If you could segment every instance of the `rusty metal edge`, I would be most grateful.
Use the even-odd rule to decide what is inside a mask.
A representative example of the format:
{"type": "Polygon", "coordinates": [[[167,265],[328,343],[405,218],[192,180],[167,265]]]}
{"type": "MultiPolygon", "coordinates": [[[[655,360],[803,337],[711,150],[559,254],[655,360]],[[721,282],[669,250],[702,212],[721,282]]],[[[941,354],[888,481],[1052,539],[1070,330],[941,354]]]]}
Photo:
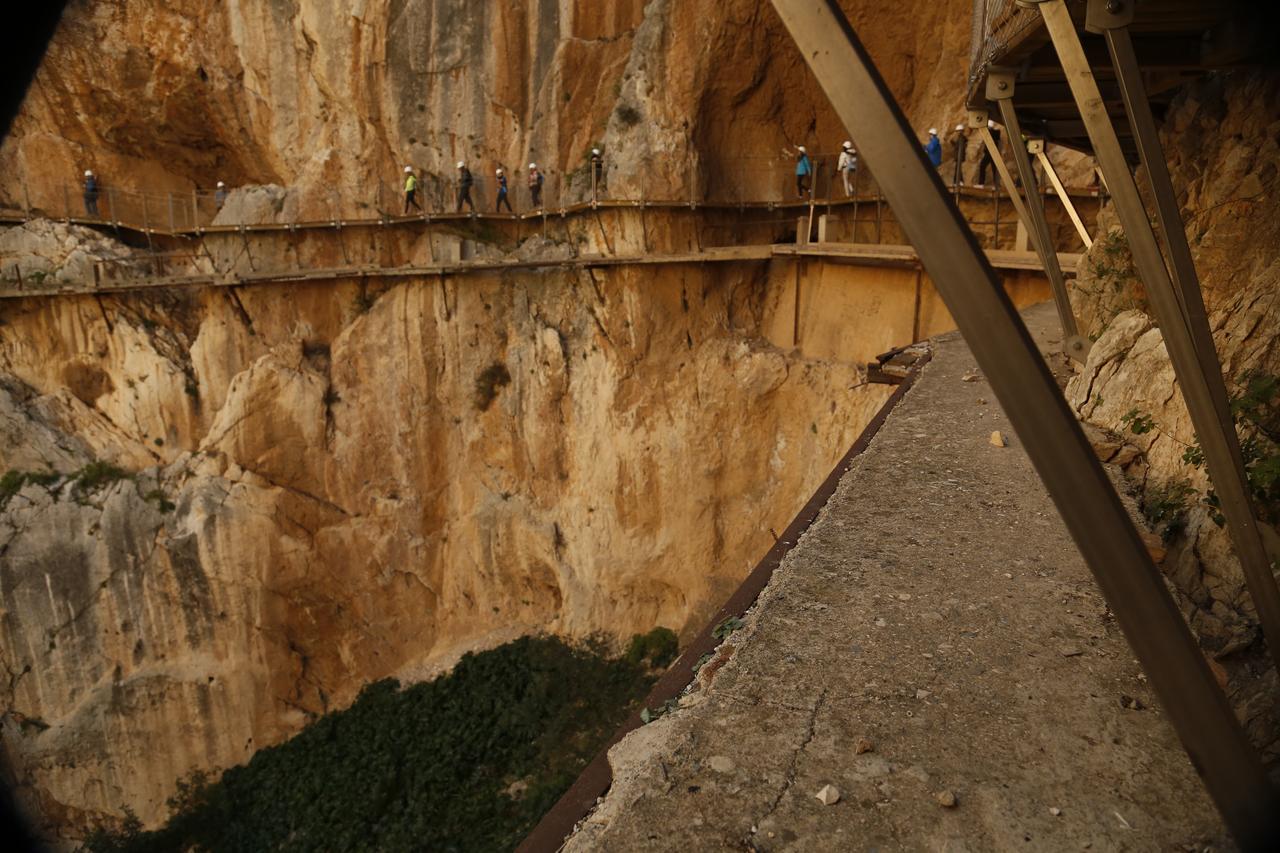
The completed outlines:
{"type": "MultiPolygon", "coordinates": [[[[815,520],[856,458],[865,450],[893,411],[909,391],[932,356],[931,349],[919,359],[827,477],[752,571],[655,684],[644,701],[644,708],[656,708],[679,696],[694,679],[696,662],[723,642],[713,636],[713,630],[727,618],[743,614],[753,605],[786,555],[815,520]]],[[[518,853],[556,853],[574,829],[611,785],[612,777],[608,759],[609,749],[643,724],[637,711],[626,720],[516,849],[518,853]]]]}

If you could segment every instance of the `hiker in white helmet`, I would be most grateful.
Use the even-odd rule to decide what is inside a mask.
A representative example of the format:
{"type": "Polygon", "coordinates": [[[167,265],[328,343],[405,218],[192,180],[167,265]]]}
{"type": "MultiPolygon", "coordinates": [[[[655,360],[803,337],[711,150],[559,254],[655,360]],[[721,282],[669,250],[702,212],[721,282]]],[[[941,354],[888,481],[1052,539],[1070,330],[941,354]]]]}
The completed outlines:
{"type": "Polygon", "coordinates": [[[92,170],[85,170],[84,175],[84,183],[83,196],[84,204],[87,216],[94,218],[100,218],[100,216],[97,204],[99,192],[96,176],[92,170]]]}
{"type": "Polygon", "coordinates": [[[217,181],[214,197],[215,205],[216,209],[220,211],[225,204],[228,194],[226,184],[222,181],[217,181]]]}
{"type": "Polygon", "coordinates": [[[837,166],[838,170],[841,174],[846,197],[851,197],[855,194],[856,182],[857,154],[851,142],[847,140],[842,144],[837,166]]]}
{"type": "Polygon", "coordinates": [[[603,181],[603,159],[601,151],[597,148],[592,148],[591,153],[590,162],[591,166],[592,186],[592,200],[597,201],[600,187],[603,181]]]}
{"type": "Polygon", "coordinates": [[[463,161],[457,161],[457,169],[459,173],[459,185],[457,203],[457,211],[461,213],[464,202],[470,207],[472,214],[476,214],[476,209],[474,203],[471,198],[471,191],[474,181],[473,177],[469,169],[463,161]]]}
{"type": "MultiPolygon", "coordinates": [[[[986,182],[986,176],[988,167],[992,169],[993,177],[998,186],[999,174],[995,168],[995,164],[990,151],[984,147],[984,153],[979,165],[978,178],[976,186],[982,189],[986,182]]],[[[1001,143],[1001,134],[994,121],[988,120],[988,129],[994,140],[996,150],[999,151],[1001,143]]]]}
{"type": "Polygon", "coordinates": [[[931,164],[936,168],[940,167],[942,160],[942,148],[936,127],[928,129],[928,137],[924,146],[925,152],[931,164]]]}
{"type": "Polygon", "coordinates": [[[535,163],[532,161],[529,165],[528,184],[531,195],[533,208],[537,209],[542,207],[542,189],[544,181],[544,176],[535,163]]]}
{"type": "Polygon", "coordinates": [[[506,205],[508,212],[514,213],[508,195],[508,181],[505,171],[501,166],[496,169],[497,195],[497,199],[495,207],[495,212],[500,212],[503,205],[506,205]]]}
{"type": "Polygon", "coordinates": [[[403,214],[408,215],[411,206],[419,211],[423,213],[423,209],[416,198],[416,193],[418,185],[418,180],[411,166],[406,165],[403,170],[405,175],[404,196],[404,205],[403,214]]]}

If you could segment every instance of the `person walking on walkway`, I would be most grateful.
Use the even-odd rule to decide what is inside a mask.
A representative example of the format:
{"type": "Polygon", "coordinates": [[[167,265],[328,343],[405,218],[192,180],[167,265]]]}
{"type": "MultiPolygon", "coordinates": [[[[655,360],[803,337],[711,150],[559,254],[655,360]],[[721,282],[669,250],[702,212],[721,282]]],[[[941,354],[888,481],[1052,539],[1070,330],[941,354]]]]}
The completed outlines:
{"type": "Polygon", "coordinates": [[[220,211],[223,207],[227,199],[228,193],[225,183],[221,181],[217,181],[214,197],[216,211],[220,211]]]}
{"type": "Polygon", "coordinates": [[[416,199],[416,195],[418,184],[418,180],[411,166],[405,165],[404,172],[406,176],[404,190],[404,207],[403,214],[408,215],[411,206],[420,212],[424,211],[416,199]]]}
{"type": "Polygon", "coordinates": [[[83,196],[84,204],[87,216],[94,218],[100,218],[98,206],[98,201],[99,191],[96,176],[92,170],[86,170],[84,173],[84,183],[83,196]]]}
{"type": "Polygon", "coordinates": [[[842,145],[842,149],[838,159],[837,167],[841,174],[846,198],[853,196],[856,180],[857,154],[850,141],[845,141],[842,145]]]}
{"type": "Polygon", "coordinates": [[[529,165],[528,184],[531,196],[533,209],[540,209],[542,206],[542,190],[544,181],[544,177],[537,167],[532,161],[529,165]]]}
{"type": "Polygon", "coordinates": [[[955,128],[955,135],[954,139],[955,151],[955,161],[953,181],[953,186],[958,187],[963,186],[963,165],[965,158],[967,147],[967,140],[964,124],[957,124],[955,128]]]}
{"type": "Polygon", "coordinates": [[[598,200],[599,190],[603,180],[603,158],[599,148],[592,148],[590,162],[592,181],[592,201],[598,200]]]}
{"type": "Polygon", "coordinates": [[[930,128],[928,132],[928,139],[923,147],[930,162],[935,169],[940,168],[942,160],[942,148],[936,128],[930,128]]]}
{"type": "Polygon", "coordinates": [[[797,191],[799,197],[804,198],[810,187],[810,181],[813,169],[810,159],[804,146],[798,146],[795,170],[797,191]]]}
{"type": "MultiPolygon", "coordinates": [[[[997,186],[999,181],[999,173],[992,158],[991,151],[984,146],[984,153],[979,165],[977,184],[977,188],[983,188],[986,182],[987,170],[990,166],[997,186]]],[[[1001,142],[1001,134],[994,121],[989,119],[988,128],[993,138],[996,150],[999,154],[1001,142]]]]}
{"type": "Polygon", "coordinates": [[[471,191],[474,181],[470,171],[463,161],[458,161],[457,166],[459,174],[459,185],[457,203],[457,211],[461,213],[464,202],[470,207],[472,214],[476,213],[476,209],[474,203],[471,198],[471,191]]]}
{"type": "Polygon", "coordinates": [[[514,213],[508,197],[508,180],[502,167],[496,168],[497,195],[497,199],[495,207],[495,212],[500,212],[503,205],[506,205],[508,212],[514,213]]]}

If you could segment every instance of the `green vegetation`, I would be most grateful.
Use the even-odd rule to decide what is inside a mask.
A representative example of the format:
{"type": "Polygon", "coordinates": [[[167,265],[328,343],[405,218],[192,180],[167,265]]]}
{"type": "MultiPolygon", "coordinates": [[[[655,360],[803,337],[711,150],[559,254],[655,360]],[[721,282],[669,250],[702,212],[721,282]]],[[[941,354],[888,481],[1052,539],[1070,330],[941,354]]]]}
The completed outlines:
{"type": "Polygon", "coordinates": [[[669,628],[658,627],[643,635],[637,634],[633,636],[625,656],[627,662],[633,665],[647,664],[655,668],[665,668],[674,660],[678,653],[678,639],[676,633],[669,628]]]}
{"type": "Polygon", "coordinates": [[[728,617],[713,629],[713,637],[717,639],[724,639],[746,623],[737,616],[734,617],[728,617]]]}
{"type": "Polygon", "coordinates": [[[228,770],[216,781],[197,776],[185,781],[170,804],[174,814],[165,827],[148,833],[133,819],[116,833],[95,833],[84,845],[89,853],[144,853],[179,850],[240,851],[491,851],[512,849],[560,795],[650,688],[655,673],[643,662],[670,658],[674,633],[661,628],[633,640],[626,656],[610,659],[597,647],[573,648],[554,638],[525,638],[491,651],[465,656],[448,676],[403,688],[390,678],[367,686],[349,709],[324,715],[286,743],[260,751],[245,765],[228,770]]]}
{"type": "Polygon", "coordinates": [[[12,469],[5,472],[0,478],[0,510],[4,509],[11,498],[21,491],[26,484],[33,484],[47,487],[57,482],[61,475],[51,469],[39,472],[26,472],[12,469]]]}
{"type": "MultiPolygon", "coordinates": [[[[1260,518],[1272,525],[1280,521],[1280,377],[1255,371],[1240,377],[1237,383],[1242,390],[1232,396],[1230,406],[1240,440],[1241,450],[1250,491],[1260,518]]],[[[1211,487],[1203,500],[1215,522],[1220,526],[1225,524],[1219,496],[1211,487]]],[[[1202,468],[1205,464],[1203,451],[1198,441],[1186,449],[1182,457],[1184,462],[1196,468],[1202,468]]]]}
{"type": "Polygon", "coordinates": [[[1126,414],[1121,417],[1121,423],[1129,428],[1132,433],[1136,435],[1144,434],[1152,431],[1156,428],[1154,420],[1150,415],[1140,412],[1135,408],[1129,410],[1126,414]]]}
{"type": "Polygon", "coordinates": [[[1187,479],[1149,485],[1144,492],[1141,503],[1142,512],[1151,528],[1160,534],[1163,541],[1168,544],[1185,526],[1186,515],[1190,499],[1197,492],[1187,479]]]}
{"type": "Polygon", "coordinates": [[[475,407],[481,411],[487,411],[497,396],[499,389],[511,383],[511,375],[505,364],[499,362],[495,362],[484,369],[476,379],[475,388],[475,407]]]}
{"type": "Polygon", "coordinates": [[[71,479],[74,483],[77,490],[82,493],[91,493],[102,487],[126,478],[130,476],[127,472],[117,466],[99,460],[87,464],[71,475],[71,479]]]}
{"type": "Polygon", "coordinates": [[[1094,251],[1090,252],[1093,273],[1100,283],[1110,286],[1113,291],[1120,291],[1127,282],[1137,277],[1127,242],[1122,232],[1111,231],[1095,242],[1094,251]]]}

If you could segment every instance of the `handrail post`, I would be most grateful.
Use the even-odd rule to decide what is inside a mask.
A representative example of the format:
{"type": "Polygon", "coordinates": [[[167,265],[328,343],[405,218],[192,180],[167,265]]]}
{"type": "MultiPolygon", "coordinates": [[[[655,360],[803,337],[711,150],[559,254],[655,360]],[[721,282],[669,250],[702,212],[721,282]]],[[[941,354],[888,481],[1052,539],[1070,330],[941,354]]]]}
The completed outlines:
{"type": "Polygon", "coordinates": [[[64,212],[64,222],[69,224],[71,217],[69,195],[69,186],[64,182],[62,186],[63,190],[64,212]]]}
{"type": "MultiPolygon", "coordinates": [[[[1197,642],[1188,629],[1144,543],[1002,285],[922,151],[903,114],[835,0],[771,0],[846,127],[855,129],[859,149],[884,181],[905,234],[913,244],[1038,472],[1175,728],[1238,844],[1267,850],[1280,828],[1280,798],[1217,683],[1197,642]]],[[[1040,4],[1054,42],[1074,40],[1073,59],[1085,60],[1063,0],[1040,4]]],[[[1078,97],[1080,104],[1105,109],[1094,84],[1091,99],[1078,97]]],[[[1117,177],[1108,176],[1113,195],[1118,194],[1117,177]]],[[[1073,91],[1081,83],[1069,73],[1073,91]]],[[[1113,152],[1124,158],[1116,141],[1113,152]]]]}
{"type": "MultiPolygon", "coordinates": [[[[176,232],[174,201],[174,194],[170,191],[167,198],[168,204],[169,232],[170,230],[170,236],[176,232]]],[[[144,191],[143,196],[145,201],[145,193],[144,191]]]]}
{"type": "MultiPolygon", "coordinates": [[[[1003,123],[1011,139],[1015,162],[1025,195],[1024,204],[1018,207],[1023,224],[1031,238],[1049,283],[1062,331],[1064,352],[1077,361],[1084,362],[1090,348],[1090,341],[1080,336],[1056,250],[1046,218],[1043,199],[1034,176],[1026,147],[1022,140],[1021,127],[1012,100],[1017,86],[1013,70],[993,68],[988,71],[986,97],[997,102],[1003,123]]],[[[1020,195],[1017,187],[1010,183],[1007,188],[1012,199],[1020,195]]]]}

